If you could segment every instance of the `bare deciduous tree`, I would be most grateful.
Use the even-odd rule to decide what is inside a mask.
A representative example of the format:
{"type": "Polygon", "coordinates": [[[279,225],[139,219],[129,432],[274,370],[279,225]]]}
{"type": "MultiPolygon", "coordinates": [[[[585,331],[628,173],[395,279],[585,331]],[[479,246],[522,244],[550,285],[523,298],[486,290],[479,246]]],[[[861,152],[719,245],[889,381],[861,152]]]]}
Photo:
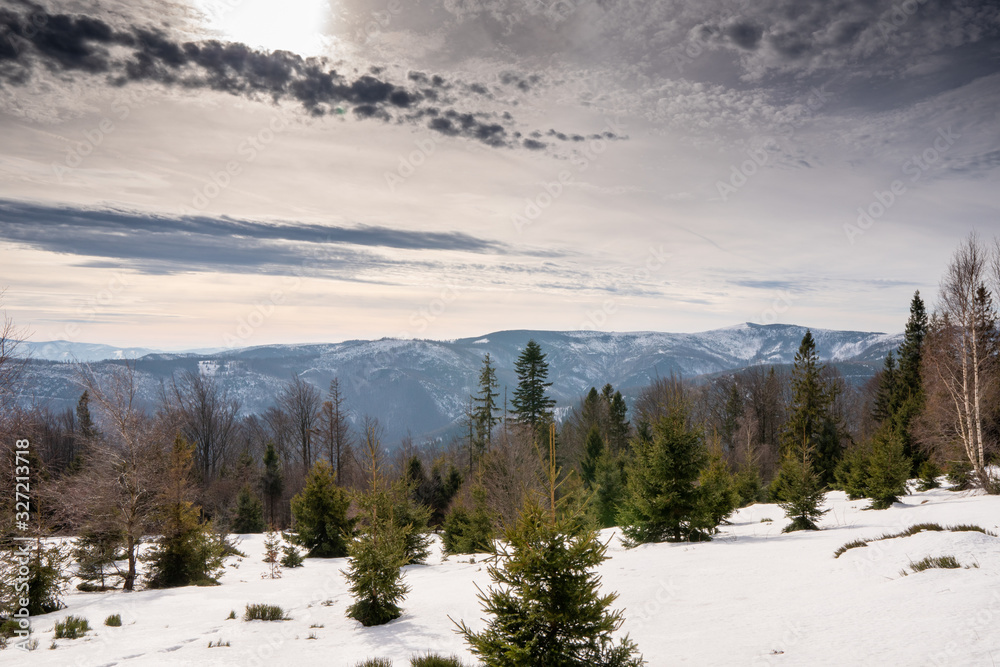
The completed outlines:
{"type": "Polygon", "coordinates": [[[925,360],[925,383],[928,389],[928,410],[924,420],[924,440],[939,449],[957,441],[973,469],[976,477],[983,486],[988,486],[986,467],[988,454],[996,445],[987,439],[983,426],[989,416],[997,383],[997,331],[993,299],[987,287],[988,271],[1000,263],[1000,258],[993,257],[973,232],[956,251],[941,283],[938,308],[930,322],[925,360]]]}
{"type": "Polygon", "coordinates": [[[110,366],[110,372],[100,378],[87,367],[81,369],[80,380],[96,405],[102,426],[102,437],[87,451],[81,473],[67,479],[62,512],[77,527],[87,526],[98,530],[120,534],[125,544],[125,551],[128,564],[123,586],[125,590],[133,590],[136,582],[136,565],[139,547],[145,537],[156,524],[158,506],[157,499],[162,470],[162,440],[154,422],[141,408],[137,399],[137,382],[134,364],[110,366]]]}
{"type": "Polygon", "coordinates": [[[212,377],[186,370],[179,378],[173,376],[162,398],[167,411],[173,413],[173,421],[179,424],[182,434],[195,446],[195,461],[199,474],[205,483],[214,479],[234,447],[238,430],[240,405],[238,400],[229,397],[228,391],[212,377]]]}
{"type": "Polygon", "coordinates": [[[315,459],[315,455],[312,447],[312,437],[315,432],[321,404],[321,396],[316,387],[302,379],[299,375],[293,374],[292,379],[286,384],[278,398],[278,403],[290,419],[298,446],[298,452],[302,465],[303,475],[307,474],[315,459]]]}

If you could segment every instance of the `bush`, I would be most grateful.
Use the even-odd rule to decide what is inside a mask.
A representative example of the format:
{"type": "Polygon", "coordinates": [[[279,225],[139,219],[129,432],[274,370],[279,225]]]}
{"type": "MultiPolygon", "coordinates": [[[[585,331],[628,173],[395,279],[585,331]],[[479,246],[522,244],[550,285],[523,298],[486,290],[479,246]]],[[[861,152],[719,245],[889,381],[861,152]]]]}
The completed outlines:
{"type": "Polygon", "coordinates": [[[869,497],[869,469],[870,447],[859,445],[847,450],[836,467],[834,474],[836,485],[847,493],[849,500],[858,500],[869,497]]]}
{"type": "Polygon", "coordinates": [[[331,558],[347,556],[348,538],[344,535],[353,532],[354,521],[347,518],[347,511],[350,505],[350,500],[346,492],[336,484],[335,473],[326,461],[317,461],[307,477],[305,487],[290,501],[293,520],[293,541],[307,549],[309,557],[331,558]]]}
{"type": "MultiPolygon", "coordinates": [[[[636,646],[627,636],[616,643],[613,636],[624,621],[622,612],[610,609],[618,594],[600,595],[600,578],[593,570],[607,559],[606,548],[594,530],[573,533],[572,520],[557,517],[554,507],[547,511],[530,500],[515,525],[507,528],[504,541],[496,545],[496,562],[487,568],[494,585],[479,595],[484,611],[491,616],[482,632],[473,632],[464,622],[458,625],[472,652],[490,667],[513,665],[592,665],[604,667],[637,667],[644,664],[636,646]]],[[[556,477],[552,475],[549,482],[554,487],[556,477]]]]}
{"type": "Polygon", "coordinates": [[[915,563],[910,564],[911,569],[915,572],[920,572],[925,570],[934,568],[957,569],[962,567],[955,557],[948,555],[949,556],[931,557],[927,557],[915,563]]]}
{"type": "Polygon", "coordinates": [[[83,592],[105,591],[113,588],[115,580],[122,580],[122,574],[114,564],[117,555],[123,545],[122,535],[118,532],[86,529],[74,540],[72,554],[77,564],[76,576],[83,581],[76,587],[83,592]]]}
{"type": "Polygon", "coordinates": [[[104,622],[104,625],[111,627],[121,627],[122,623],[120,614],[112,614],[107,617],[104,622]]]}
{"type": "Polygon", "coordinates": [[[194,585],[215,585],[222,571],[225,549],[225,540],[213,532],[211,526],[200,519],[198,508],[187,499],[192,493],[189,484],[193,458],[193,447],[178,435],[169,454],[168,467],[166,474],[166,489],[162,497],[161,534],[150,551],[142,556],[142,560],[148,563],[147,583],[150,588],[167,588],[194,585]]]}
{"type": "Polygon", "coordinates": [[[5,639],[10,638],[16,635],[17,631],[21,629],[19,622],[14,619],[7,619],[0,624],[0,637],[5,639]]]}
{"type": "Polygon", "coordinates": [[[391,509],[394,502],[387,491],[374,487],[369,493],[359,497],[358,501],[364,520],[364,526],[359,535],[349,546],[350,559],[348,568],[345,572],[354,601],[347,609],[347,615],[367,627],[385,624],[399,617],[402,611],[398,603],[402,601],[408,591],[401,568],[406,564],[406,532],[393,521],[391,509]]]}
{"type": "Polygon", "coordinates": [[[739,507],[745,507],[764,500],[766,496],[765,490],[758,469],[750,465],[745,465],[739,469],[733,477],[733,488],[738,499],[739,507]]]}
{"type": "Polygon", "coordinates": [[[392,667],[392,661],[386,658],[371,658],[356,664],[356,667],[392,667]]]}
{"type": "Polygon", "coordinates": [[[235,610],[231,610],[226,620],[235,620],[236,618],[236,614],[235,610]]]}
{"type": "Polygon", "coordinates": [[[672,541],[676,542],[703,539],[707,528],[702,511],[702,493],[698,486],[699,477],[708,460],[700,432],[687,426],[685,413],[679,412],[663,417],[654,425],[651,437],[638,437],[631,443],[632,454],[626,466],[626,494],[619,513],[619,519],[626,546],[633,547],[641,543],[672,541]]]}
{"type": "Polygon", "coordinates": [[[27,608],[31,617],[56,611],[65,607],[61,599],[68,578],[65,573],[69,561],[68,548],[58,544],[48,544],[41,542],[28,547],[27,562],[22,564],[23,553],[16,559],[11,551],[0,552],[0,600],[18,600],[25,597],[24,591],[15,591],[18,580],[27,585],[27,608]],[[27,566],[27,581],[20,580],[19,568],[27,566]]]}
{"type": "Polygon", "coordinates": [[[280,564],[282,567],[291,568],[301,567],[304,563],[304,559],[300,551],[295,546],[289,545],[284,545],[281,547],[282,551],[282,556],[280,560],[280,564]]]}
{"type": "Polygon", "coordinates": [[[970,489],[973,485],[972,470],[971,464],[967,461],[952,461],[948,463],[946,474],[949,482],[952,486],[951,491],[962,491],[970,489]]]}
{"type": "Polygon", "coordinates": [[[413,497],[413,484],[404,479],[395,484],[391,491],[394,502],[392,514],[394,523],[405,533],[405,554],[408,563],[424,563],[430,554],[430,547],[431,541],[428,535],[428,525],[432,512],[431,508],[416,501],[413,497]]]}
{"type": "Polygon", "coordinates": [[[926,491],[940,487],[940,484],[937,479],[941,474],[941,469],[931,460],[926,460],[920,466],[918,472],[919,482],[918,489],[921,491],[926,491]]]}
{"type": "Polygon", "coordinates": [[[815,521],[828,511],[818,509],[824,498],[824,494],[820,486],[818,476],[813,470],[811,459],[808,454],[794,454],[790,452],[785,455],[773,486],[774,492],[779,501],[779,505],[786,513],[787,517],[792,519],[792,523],[783,529],[784,533],[802,530],[819,530],[815,521]]]}
{"type": "Polygon", "coordinates": [[[411,667],[464,667],[464,665],[457,656],[446,657],[429,653],[424,656],[417,656],[411,657],[410,662],[411,667]]]}
{"type": "Polygon", "coordinates": [[[91,629],[86,618],[71,615],[66,617],[63,621],[57,621],[55,624],[55,639],[76,639],[82,636],[91,629]]]}
{"type": "Polygon", "coordinates": [[[259,604],[247,604],[243,619],[245,621],[252,621],[256,620],[267,621],[279,621],[290,620],[286,613],[279,605],[259,604]]]}
{"type": "Polygon", "coordinates": [[[870,509],[879,510],[888,509],[894,503],[899,501],[899,496],[907,494],[907,483],[912,467],[912,461],[904,455],[904,445],[902,437],[892,428],[882,428],[873,438],[867,466],[868,470],[867,480],[868,494],[872,500],[870,509]]]}
{"type": "Polygon", "coordinates": [[[715,452],[710,455],[707,467],[702,470],[699,479],[699,489],[700,495],[698,517],[696,524],[709,531],[716,531],[719,524],[726,522],[740,504],[740,499],[735,489],[734,477],[723,459],[721,453],[715,452]]]}
{"type": "Polygon", "coordinates": [[[253,491],[249,484],[245,484],[241,489],[238,495],[235,512],[230,528],[231,532],[241,534],[262,533],[266,529],[264,518],[262,501],[253,491]]]}
{"type": "Polygon", "coordinates": [[[867,547],[868,542],[864,540],[856,540],[845,544],[836,550],[834,554],[834,558],[840,558],[838,557],[850,549],[867,547]]]}
{"type": "Polygon", "coordinates": [[[486,491],[480,484],[472,488],[471,493],[473,506],[471,511],[461,504],[456,504],[445,518],[442,541],[444,550],[447,554],[488,553],[491,549],[494,536],[494,530],[491,518],[486,505],[486,491]]]}

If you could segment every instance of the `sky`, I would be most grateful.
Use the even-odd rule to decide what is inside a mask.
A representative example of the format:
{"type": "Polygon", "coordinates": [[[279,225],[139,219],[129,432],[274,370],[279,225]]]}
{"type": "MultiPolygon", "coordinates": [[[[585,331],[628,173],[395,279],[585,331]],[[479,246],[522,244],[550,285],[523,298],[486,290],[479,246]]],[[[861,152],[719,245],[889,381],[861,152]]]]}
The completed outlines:
{"type": "Polygon", "coordinates": [[[749,322],[869,331],[901,332],[915,289],[933,306],[938,282],[959,242],[973,230],[988,239],[1000,231],[1000,5],[986,0],[706,0],[642,2],[638,0],[69,0],[47,3],[3,0],[0,4],[0,285],[7,314],[36,341],[61,340],[176,349],[395,337],[449,339],[508,329],[701,331],[749,322]]]}

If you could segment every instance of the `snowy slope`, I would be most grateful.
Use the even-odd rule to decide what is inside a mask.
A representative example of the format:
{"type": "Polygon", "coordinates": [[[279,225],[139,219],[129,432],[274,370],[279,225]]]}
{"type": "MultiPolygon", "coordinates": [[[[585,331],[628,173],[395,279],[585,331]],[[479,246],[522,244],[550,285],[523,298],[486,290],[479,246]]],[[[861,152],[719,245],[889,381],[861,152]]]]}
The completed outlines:
{"type": "MultiPolygon", "coordinates": [[[[976,523],[995,532],[1000,529],[1000,498],[937,490],[908,496],[888,511],[862,511],[866,501],[848,501],[842,492],[828,493],[822,532],[781,535],[785,521],[775,505],[756,505],[742,510],[712,543],[648,545],[625,551],[608,530],[610,559],[600,567],[604,591],[617,591],[627,619],[625,626],[651,666],[682,665],[894,665],[994,665],[1000,660],[1000,539],[973,532],[926,533],[879,542],[832,557],[839,545],[860,538],[871,538],[921,522],[976,523]],[[926,555],[953,555],[975,569],[933,570],[902,576],[899,572],[926,555]]],[[[242,544],[249,558],[232,560],[220,587],[104,594],[72,592],[67,609],[34,619],[41,647],[33,653],[1,652],[0,662],[13,665],[135,666],[226,665],[327,665],[351,667],[366,657],[384,656],[405,667],[409,657],[429,650],[471,658],[448,616],[482,627],[475,586],[490,583],[481,559],[432,556],[430,564],[406,568],[410,589],[401,618],[385,626],[365,629],[344,615],[350,600],[342,574],[345,559],[311,560],[277,580],[262,580],[262,537],[246,536],[242,544]],[[246,603],[277,603],[288,610],[293,620],[277,623],[225,620],[231,609],[241,614],[246,603]],[[51,651],[53,622],[69,614],[85,615],[96,629],[81,640],[58,640],[51,651]],[[122,614],[122,628],[103,627],[103,619],[112,612],[122,614]],[[209,641],[230,641],[231,647],[207,648],[209,641]]]]}

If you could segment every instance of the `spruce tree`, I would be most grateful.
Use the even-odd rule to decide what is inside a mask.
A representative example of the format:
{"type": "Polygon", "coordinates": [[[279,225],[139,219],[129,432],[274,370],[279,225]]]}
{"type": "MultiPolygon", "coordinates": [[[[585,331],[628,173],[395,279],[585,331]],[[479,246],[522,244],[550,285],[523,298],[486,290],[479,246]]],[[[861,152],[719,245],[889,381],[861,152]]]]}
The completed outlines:
{"type": "Polygon", "coordinates": [[[847,495],[850,500],[856,500],[870,496],[869,484],[869,464],[871,456],[871,448],[870,443],[861,443],[850,448],[846,451],[838,465],[835,472],[836,483],[847,495]]]}
{"type": "Polygon", "coordinates": [[[885,359],[883,368],[878,377],[878,385],[872,407],[872,417],[876,423],[880,424],[894,417],[897,410],[900,391],[895,355],[890,350],[885,359]]]}
{"type": "Polygon", "coordinates": [[[216,584],[222,570],[225,546],[221,538],[213,533],[210,525],[201,521],[198,508],[189,500],[193,494],[190,477],[193,463],[194,447],[178,434],[169,453],[164,489],[161,494],[162,512],[160,537],[142,559],[148,563],[146,577],[149,588],[164,588],[194,585],[216,584]]]}
{"type": "Polygon", "coordinates": [[[807,447],[801,447],[796,451],[790,450],[784,455],[780,469],[773,485],[774,493],[779,505],[785,512],[787,517],[792,519],[792,523],[785,527],[783,532],[790,532],[802,530],[819,530],[816,522],[827,510],[818,509],[825,498],[819,476],[814,472],[811,456],[811,450],[807,447]]]}
{"type": "Polygon", "coordinates": [[[334,558],[346,556],[348,551],[348,541],[354,522],[346,516],[351,502],[346,491],[336,484],[335,474],[330,464],[322,460],[315,463],[306,479],[305,487],[291,500],[293,541],[307,549],[309,557],[334,558]]]}
{"type": "Polygon", "coordinates": [[[261,485],[264,497],[267,503],[268,513],[268,522],[270,526],[276,526],[276,504],[280,500],[284,485],[279,456],[273,442],[269,441],[266,446],[263,461],[264,468],[261,478],[261,485]]]}
{"type": "Polygon", "coordinates": [[[834,396],[833,390],[822,377],[824,366],[819,363],[819,359],[811,332],[807,330],[796,355],[792,376],[793,395],[783,436],[783,453],[790,453],[801,458],[803,448],[808,449],[821,484],[826,484],[834,480],[834,473],[841,451],[838,425],[832,415],[831,408],[834,396]]]}
{"type": "Polygon", "coordinates": [[[389,490],[393,503],[392,518],[396,527],[403,531],[405,544],[404,555],[407,563],[424,563],[430,554],[431,539],[428,534],[428,525],[431,515],[431,509],[414,498],[414,485],[405,477],[392,485],[389,490]]]}
{"type": "Polygon", "coordinates": [[[899,496],[906,495],[907,483],[912,466],[910,460],[903,454],[903,439],[892,426],[882,428],[874,435],[867,467],[867,484],[868,494],[872,501],[871,509],[886,509],[899,500],[899,496]]]}
{"type": "Polygon", "coordinates": [[[76,406],[76,417],[79,436],[84,442],[88,442],[97,436],[97,430],[92,418],[89,408],[89,392],[85,390],[81,395],[76,406]]]}
{"type": "Polygon", "coordinates": [[[471,508],[466,507],[464,503],[456,503],[444,520],[442,539],[444,551],[449,554],[487,553],[491,551],[495,532],[491,515],[488,509],[485,489],[478,481],[470,490],[471,508]]]}
{"type": "Polygon", "coordinates": [[[593,497],[592,505],[595,522],[601,528],[608,528],[616,525],[617,519],[626,491],[624,453],[617,455],[606,449],[599,460],[595,474],[595,481],[596,491],[593,497]]]}
{"type": "Polygon", "coordinates": [[[677,541],[706,538],[698,517],[701,501],[698,479],[707,462],[707,455],[700,432],[687,427],[685,414],[678,411],[662,417],[653,426],[651,439],[637,438],[632,445],[632,455],[626,467],[626,494],[618,517],[628,547],[650,542],[677,541]]]}
{"type": "Polygon", "coordinates": [[[279,550],[281,546],[281,541],[277,533],[273,531],[269,531],[266,535],[264,543],[265,552],[263,562],[269,565],[269,571],[263,574],[262,577],[273,579],[281,578],[281,569],[279,555],[279,550]]]}
{"type": "Polygon", "coordinates": [[[697,525],[708,531],[715,531],[717,526],[727,520],[738,507],[740,500],[735,487],[734,477],[722,456],[721,451],[713,451],[708,458],[708,462],[699,475],[699,489],[700,497],[699,510],[700,518],[697,525]]]}
{"type": "Polygon", "coordinates": [[[585,486],[589,490],[595,486],[598,467],[601,459],[605,451],[605,445],[598,426],[594,424],[589,431],[585,442],[584,451],[585,455],[581,464],[581,477],[585,486]]]}
{"type": "Polygon", "coordinates": [[[345,572],[354,603],[347,608],[347,615],[366,627],[385,624],[399,617],[402,611],[399,605],[409,590],[403,579],[402,567],[407,564],[406,549],[406,532],[394,519],[393,499],[382,478],[377,439],[370,431],[366,443],[370,489],[357,498],[361,521],[360,533],[349,545],[350,562],[345,572]]]}
{"type": "Polygon", "coordinates": [[[628,408],[620,390],[610,394],[611,387],[609,383],[605,388],[605,396],[608,403],[608,428],[607,443],[613,452],[619,453],[627,447],[630,426],[627,416],[628,408]]]}
{"type": "Polygon", "coordinates": [[[580,529],[573,512],[558,508],[556,498],[559,473],[555,465],[554,437],[550,437],[548,507],[544,508],[536,497],[529,498],[516,523],[505,531],[505,540],[496,542],[494,548],[494,562],[486,568],[494,584],[479,595],[484,611],[491,616],[482,632],[474,632],[463,622],[456,624],[476,656],[488,667],[638,667],[644,663],[634,643],[627,637],[616,644],[612,635],[624,623],[623,612],[610,609],[618,594],[600,595],[600,578],[592,570],[607,559],[606,548],[595,530],[580,529]]]}
{"type": "Polygon", "coordinates": [[[483,363],[478,380],[478,392],[474,399],[475,406],[474,411],[476,438],[480,451],[487,451],[491,448],[493,430],[499,421],[499,409],[497,403],[499,395],[497,391],[498,387],[496,372],[489,353],[484,356],[483,363]]]}
{"type": "Polygon", "coordinates": [[[122,579],[122,574],[115,564],[124,542],[120,533],[113,530],[88,529],[83,530],[73,542],[72,555],[77,564],[76,576],[84,582],[77,586],[82,590],[105,590],[112,587],[115,581],[122,579]]]}
{"type": "Polygon", "coordinates": [[[918,290],[911,301],[910,314],[906,327],[903,341],[899,349],[897,403],[893,423],[903,442],[903,455],[912,460],[913,466],[911,474],[917,471],[927,457],[918,445],[914,433],[913,423],[923,410],[926,401],[921,372],[924,344],[928,329],[928,319],[925,306],[918,290]]]}
{"type": "Polygon", "coordinates": [[[529,340],[524,349],[515,362],[515,368],[518,379],[518,385],[514,392],[512,403],[513,409],[519,422],[530,426],[539,438],[542,433],[542,428],[552,420],[552,411],[555,401],[546,395],[546,390],[553,383],[547,382],[548,372],[548,365],[539,345],[533,340],[529,340]]]}
{"type": "Polygon", "coordinates": [[[264,520],[262,503],[249,484],[244,484],[237,497],[235,513],[230,528],[232,532],[240,534],[249,534],[262,533],[266,528],[264,520]]]}

